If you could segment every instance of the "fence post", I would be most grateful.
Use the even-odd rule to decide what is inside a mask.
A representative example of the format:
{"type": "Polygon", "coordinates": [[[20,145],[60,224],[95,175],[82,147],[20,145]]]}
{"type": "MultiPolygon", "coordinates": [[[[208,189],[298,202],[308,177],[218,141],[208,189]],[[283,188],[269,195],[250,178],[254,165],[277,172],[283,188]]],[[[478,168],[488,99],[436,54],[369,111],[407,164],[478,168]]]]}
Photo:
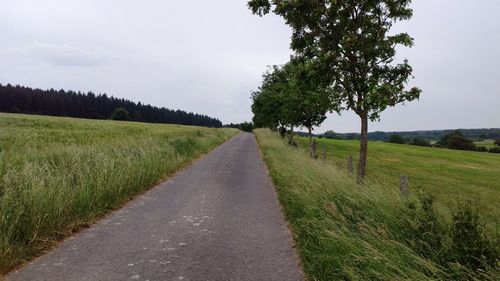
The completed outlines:
{"type": "Polygon", "coordinates": [[[353,157],[350,155],[347,160],[347,165],[349,173],[351,173],[351,175],[354,171],[353,161],[353,157]]]}
{"type": "Polygon", "coordinates": [[[409,192],[408,180],[408,176],[404,175],[403,174],[400,178],[400,190],[402,194],[403,195],[407,196],[409,192]]]}

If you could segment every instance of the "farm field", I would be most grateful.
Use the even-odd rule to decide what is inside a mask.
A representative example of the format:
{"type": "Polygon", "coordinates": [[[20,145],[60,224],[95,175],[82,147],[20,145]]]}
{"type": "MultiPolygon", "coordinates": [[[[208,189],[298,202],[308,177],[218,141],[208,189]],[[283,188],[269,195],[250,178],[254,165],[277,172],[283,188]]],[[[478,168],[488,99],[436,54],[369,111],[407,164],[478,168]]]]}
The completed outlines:
{"type": "Polygon", "coordinates": [[[188,126],[126,122],[106,121],[0,113],[0,275],[15,266],[29,259],[79,228],[92,222],[111,210],[120,206],[138,194],[148,189],[163,178],[174,172],[202,154],[207,152],[237,133],[236,129],[216,129],[188,126]]]}
{"type": "MultiPolygon", "coordinates": [[[[487,214],[487,222],[490,227],[498,212],[499,187],[495,180],[500,159],[494,155],[440,150],[430,150],[426,148],[380,143],[369,143],[368,178],[361,189],[354,177],[346,171],[346,159],[349,154],[356,156],[358,141],[336,141],[320,139],[320,147],[325,143],[330,158],[335,163],[312,159],[305,148],[308,139],[300,139],[299,150],[285,144],[278,134],[265,129],[256,129],[255,133],[277,191],[278,197],[293,234],[304,271],[309,280],[467,280],[472,279],[495,280],[499,273],[498,268],[487,271],[471,272],[461,266],[467,258],[467,247],[459,246],[465,239],[456,237],[456,233],[465,233],[459,228],[469,215],[464,204],[454,211],[448,208],[463,199],[481,195],[482,214],[487,214]],[[406,200],[400,195],[398,181],[401,173],[409,174],[412,192],[406,200]],[[429,205],[428,196],[423,190],[428,190],[436,196],[434,204],[429,205]],[[468,171],[469,166],[474,166],[479,173],[475,174],[468,171]],[[476,181],[480,175],[485,178],[476,181]]],[[[494,264],[498,254],[498,246],[493,242],[483,242],[491,249],[486,251],[494,264]]]]}
{"type": "Polygon", "coordinates": [[[488,149],[495,147],[497,146],[493,143],[496,141],[492,139],[488,139],[486,140],[478,141],[474,142],[475,145],[479,147],[480,146],[482,146],[488,149]]]}
{"type": "MultiPolygon", "coordinates": [[[[435,196],[437,205],[442,207],[443,212],[456,207],[459,202],[463,202],[468,199],[477,203],[487,222],[492,231],[500,222],[500,182],[497,177],[500,173],[500,155],[496,154],[454,150],[378,142],[369,142],[368,157],[368,167],[367,176],[368,180],[398,189],[400,176],[405,175],[409,176],[410,189],[416,192],[423,190],[435,196]]],[[[318,139],[318,149],[320,153],[324,145],[327,151],[327,159],[343,169],[347,169],[347,156],[352,155],[354,159],[354,164],[356,168],[359,151],[359,142],[347,140],[318,139]]],[[[300,145],[305,147],[309,144],[307,138],[300,138],[300,145]]]]}

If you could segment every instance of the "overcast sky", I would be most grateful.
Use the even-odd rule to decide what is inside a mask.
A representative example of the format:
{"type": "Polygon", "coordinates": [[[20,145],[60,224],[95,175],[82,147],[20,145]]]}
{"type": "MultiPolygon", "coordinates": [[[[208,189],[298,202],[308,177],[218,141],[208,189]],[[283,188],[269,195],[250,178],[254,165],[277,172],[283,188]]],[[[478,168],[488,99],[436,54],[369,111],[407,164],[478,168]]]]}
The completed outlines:
{"type": "MultiPolygon", "coordinates": [[[[244,0],[198,0],[184,1],[162,0],[0,0],[0,84],[8,83],[40,88],[68,89],[104,93],[154,105],[206,114],[218,118],[224,123],[252,120],[250,92],[258,87],[267,65],[286,63],[290,54],[289,45],[291,32],[281,18],[271,15],[260,18],[251,14],[244,0]]],[[[419,86],[423,91],[420,100],[386,110],[382,115],[382,121],[370,124],[370,131],[500,127],[500,18],[497,13],[500,8],[500,0],[471,1],[459,0],[419,0],[413,2],[414,16],[411,21],[398,25],[395,29],[405,31],[415,38],[415,47],[399,51],[399,58],[408,58],[414,69],[415,79],[409,84],[419,86]]],[[[332,114],[317,131],[321,132],[330,129],[340,132],[359,132],[359,120],[353,113],[343,113],[341,117],[332,114]]]]}

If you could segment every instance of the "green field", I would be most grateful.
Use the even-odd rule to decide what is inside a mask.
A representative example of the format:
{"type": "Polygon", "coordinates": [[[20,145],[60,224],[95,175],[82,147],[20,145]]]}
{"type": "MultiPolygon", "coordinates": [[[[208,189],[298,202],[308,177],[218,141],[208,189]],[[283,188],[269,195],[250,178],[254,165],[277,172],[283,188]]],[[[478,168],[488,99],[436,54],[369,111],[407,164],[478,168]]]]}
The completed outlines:
{"type": "MultiPolygon", "coordinates": [[[[490,228],[498,215],[500,187],[495,178],[499,173],[500,156],[479,153],[443,150],[385,143],[369,143],[368,177],[364,185],[357,184],[355,177],[346,171],[346,158],[350,153],[357,157],[358,141],[344,141],[320,140],[320,147],[326,144],[329,162],[311,159],[304,148],[295,149],[289,146],[275,133],[262,129],[254,130],[294,237],[304,270],[308,280],[496,280],[500,271],[498,242],[489,231],[481,231],[482,226],[475,224],[475,209],[461,199],[481,195],[482,214],[487,214],[487,222],[490,228]],[[398,182],[400,174],[409,174],[412,192],[407,199],[400,194],[398,182]],[[470,261],[480,261],[471,255],[477,256],[480,248],[489,265],[470,265],[470,261]],[[433,205],[431,198],[424,190],[428,190],[437,197],[433,205]],[[449,207],[459,203],[463,204],[452,211],[449,207]]],[[[306,146],[306,139],[300,139],[301,146],[306,146]]]]}
{"type": "MultiPolygon", "coordinates": [[[[393,188],[397,190],[399,186],[400,175],[405,175],[409,176],[410,188],[417,191],[422,189],[434,195],[438,205],[442,205],[444,211],[456,207],[457,203],[468,199],[479,202],[481,210],[488,222],[489,227],[493,228],[500,223],[500,182],[498,178],[500,174],[500,155],[496,154],[423,147],[408,145],[395,144],[384,142],[370,142],[368,152],[368,168],[367,175],[368,179],[393,188]]],[[[352,155],[356,167],[359,154],[359,141],[318,139],[319,153],[324,146],[327,151],[327,159],[337,166],[347,170],[347,156],[352,155]]],[[[305,148],[308,144],[308,139],[302,138],[299,143],[305,148]]]]}
{"type": "Polygon", "coordinates": [[[90,223],[111,210],[123,204],[136,195],[150,188],[161,179],[171,174],[200,155],[220,144],[238,132],[234,129],[213,129],[190,126],[90,120],[0,113],[0,275],[15,266],[30,258],[80,227],[90,223]]]}
{"type": "Polygon", "coordinates": [[[482,146],[488,149],[495,147],[497,146],[494,144],[495,140],[491,139],[486,139],[488,140],[477,141],[473,143],[477,146],[482,146]]]}

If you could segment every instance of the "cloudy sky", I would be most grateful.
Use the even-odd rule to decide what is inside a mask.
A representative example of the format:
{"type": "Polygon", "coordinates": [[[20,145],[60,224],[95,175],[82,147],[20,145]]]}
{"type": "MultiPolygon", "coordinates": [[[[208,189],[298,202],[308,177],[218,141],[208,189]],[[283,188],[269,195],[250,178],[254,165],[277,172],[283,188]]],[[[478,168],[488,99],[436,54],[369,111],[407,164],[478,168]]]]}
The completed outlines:
{"type": "MultiPolygon", "coordinates": [[[[198,0],[184,1],[162,0],[43,0],[0,0],[0,84],[8,83],[40,88],[68,89],[104,93],[154,105],[206,114],[220,119],[225,123],[251,120],[249,93],[259,85],[262,73],[268,65],[285,63],[290,56],[289,44],[291,32],[281,19],[272,15],[261,18],[251,15],[244,0],[198,0]]],[[[415,79],[409,84],[419,86],[423,92],[420,100],[383,112],[381,122],[370,124],[370,130],[401,130],[500,127],[500,18],[497,14],[500,4],[497,0],[468,1],[462,0],[418,0],[413,4],[414,16],[412,21],[397,25],[395,30],[406,31],[415,38],[416,47],[401,50],[397,56],[409,59],[414,68],[415,79]]],[[[331,115],[318,131],[332,129],[339,132],[354,132],[359,130],[359,122],[356,116],[348,112],[341,115],[331,115]]]]}

